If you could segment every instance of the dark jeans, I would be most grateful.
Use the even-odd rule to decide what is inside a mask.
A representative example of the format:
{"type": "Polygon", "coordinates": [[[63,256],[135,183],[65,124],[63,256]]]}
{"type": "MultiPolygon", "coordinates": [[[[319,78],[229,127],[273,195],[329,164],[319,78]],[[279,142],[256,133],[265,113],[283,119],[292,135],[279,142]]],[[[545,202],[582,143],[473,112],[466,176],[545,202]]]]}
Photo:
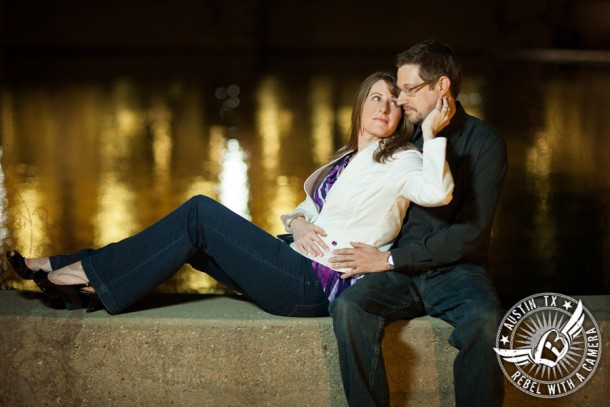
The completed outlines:
{"type": "Polygon", "coordinates": [[[86,275],[110,314],[120,312],[176,273],[184,263],[188,263],[226,285],[245,294],[268,313],[289,316],[328,316],[328,301],[320,285],[310,260],[296,252],[285,243],[264,231],[212,199],[202,196],[195,196],[156,223],[136,235],[97,250],[86,249],[70,255],[53,256],[50,261],[54,270],[81,259],[86,275]]]}
{"type": "MultiPolygon", "coordinates": [[[[501,405],[503,397],[503,376],[493,350],[494,343],[500,319],[499,302],[486,270],[476,265],[464,264],[445,271],[431,271],[412,277],[397,272],[375,273],[369,274],[331,303],[330,310],[338,343],[341,373],[345,392],[350,406],[389,406],[389,391],[381,345],[385,326],[389,323],[401,319],[410,319],[427,314],[445,320],[454,327],[448,343],[460,350],[454,362],[454,379],[456,406],[492,406],[501,405]]],[[[408,361],[404,361],[404,368],[409,370],[408,361]]]]}

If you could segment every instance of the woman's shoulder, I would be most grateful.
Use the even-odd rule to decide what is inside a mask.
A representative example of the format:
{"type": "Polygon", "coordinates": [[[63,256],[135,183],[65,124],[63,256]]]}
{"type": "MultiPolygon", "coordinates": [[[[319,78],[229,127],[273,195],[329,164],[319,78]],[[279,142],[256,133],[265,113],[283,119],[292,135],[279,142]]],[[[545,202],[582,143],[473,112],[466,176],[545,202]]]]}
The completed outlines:
{"type": "Polygon", "coordinates": [[[422,152],[414,146],[409,145],[393,153],[392,158],[388,162],[407,160],[417,158],[422,158],[422,152]]]}

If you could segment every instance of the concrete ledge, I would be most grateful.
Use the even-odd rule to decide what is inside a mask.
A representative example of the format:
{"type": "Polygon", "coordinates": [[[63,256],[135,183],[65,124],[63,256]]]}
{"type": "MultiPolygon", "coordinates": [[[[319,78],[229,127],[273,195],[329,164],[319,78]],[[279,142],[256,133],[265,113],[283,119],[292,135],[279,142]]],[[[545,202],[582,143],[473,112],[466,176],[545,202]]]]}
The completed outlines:
{"type": "MultiPolygon", "coordinates": [[[[112,316],[103,311],[87,314],[83,310],[69,312],[48,307],[37,294],[0,290],[0,405],[13,406],[40,405],[61,406],[100,405],[126,406],[139,405],[162,406],[345,406],[339,373],[336,346],[330,318],[284,318],[265,313],[249,302],[226,296],[161,295],[142,301],[128,313],[112,316]]],[[[446,343],[452,327],[434,318],[425,317],[388,326],[384,343],[393,404],[415,406],[454,405],[452,363],[457,351],[446,343]]],[[[604,335],[603,359],[598,370],[586,387],[572,395],[559,400],[542,400],[525,395],[507,383],[507,405],[532,406],[551,401],[553,405],[597,405],[608,398],[608,364],[610,349],[608,338],[608,297],[586,297],[602,299],[600,309],[592,309],[589,300],[586,304],[596,318],[604,335]]]]}

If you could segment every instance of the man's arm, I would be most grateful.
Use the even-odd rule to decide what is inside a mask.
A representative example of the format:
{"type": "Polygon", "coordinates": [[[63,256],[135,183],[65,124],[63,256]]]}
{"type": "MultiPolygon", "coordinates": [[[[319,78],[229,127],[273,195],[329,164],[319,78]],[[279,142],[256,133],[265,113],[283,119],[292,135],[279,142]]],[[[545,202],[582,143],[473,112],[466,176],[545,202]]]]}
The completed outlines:
{"type": "Polygon", "coordinates": [[[442,229],[434,231],[420,240],[408,242],[399,246],[391,251],[394,261],[396,270],[407,272],[420,272],[429,268],[457,262],[461,259],[474,253],[488,238],[498,204],[508,166],[505,143],[499,135],[494,132],[487,135],[484,143],[478,154],[469,179],[462,177],[460,181],[469,185],[456,185],[455,188],[465,188],[467,192],[463,196],[464,204],[459,210],[453,223],[442,229]]]}

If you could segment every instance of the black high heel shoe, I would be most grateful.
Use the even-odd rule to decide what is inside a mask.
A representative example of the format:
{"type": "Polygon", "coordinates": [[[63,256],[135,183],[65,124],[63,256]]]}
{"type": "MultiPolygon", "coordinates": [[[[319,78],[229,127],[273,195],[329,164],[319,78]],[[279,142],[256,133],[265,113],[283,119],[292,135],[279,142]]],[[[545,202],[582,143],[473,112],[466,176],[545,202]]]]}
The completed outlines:
{"type": "Polygon", "coordinates": [[[26,265],[24,257],[16,250],[6,251],[7,258],[11,266],[17,275],[21,278],[27,280],[32,280],[34,273],[41,270],[32,270],[26,265]]]}
{"type": "Polygon", "coordinates": [[[33,280],[42,291],[48,296],[53,299],[62,298],[68,310],[73,310],[85,308],[85,303],[87,303],[86,310],[87,313],[95,311],[102,308],[101,303],[97,294],[82,290],[82,288],[90,287],[89,283],[85,284],[67,285],[57,285],[51,282],[48,278],[48,273],[42,271],[38,271],[33,274],[33,280]]]}

